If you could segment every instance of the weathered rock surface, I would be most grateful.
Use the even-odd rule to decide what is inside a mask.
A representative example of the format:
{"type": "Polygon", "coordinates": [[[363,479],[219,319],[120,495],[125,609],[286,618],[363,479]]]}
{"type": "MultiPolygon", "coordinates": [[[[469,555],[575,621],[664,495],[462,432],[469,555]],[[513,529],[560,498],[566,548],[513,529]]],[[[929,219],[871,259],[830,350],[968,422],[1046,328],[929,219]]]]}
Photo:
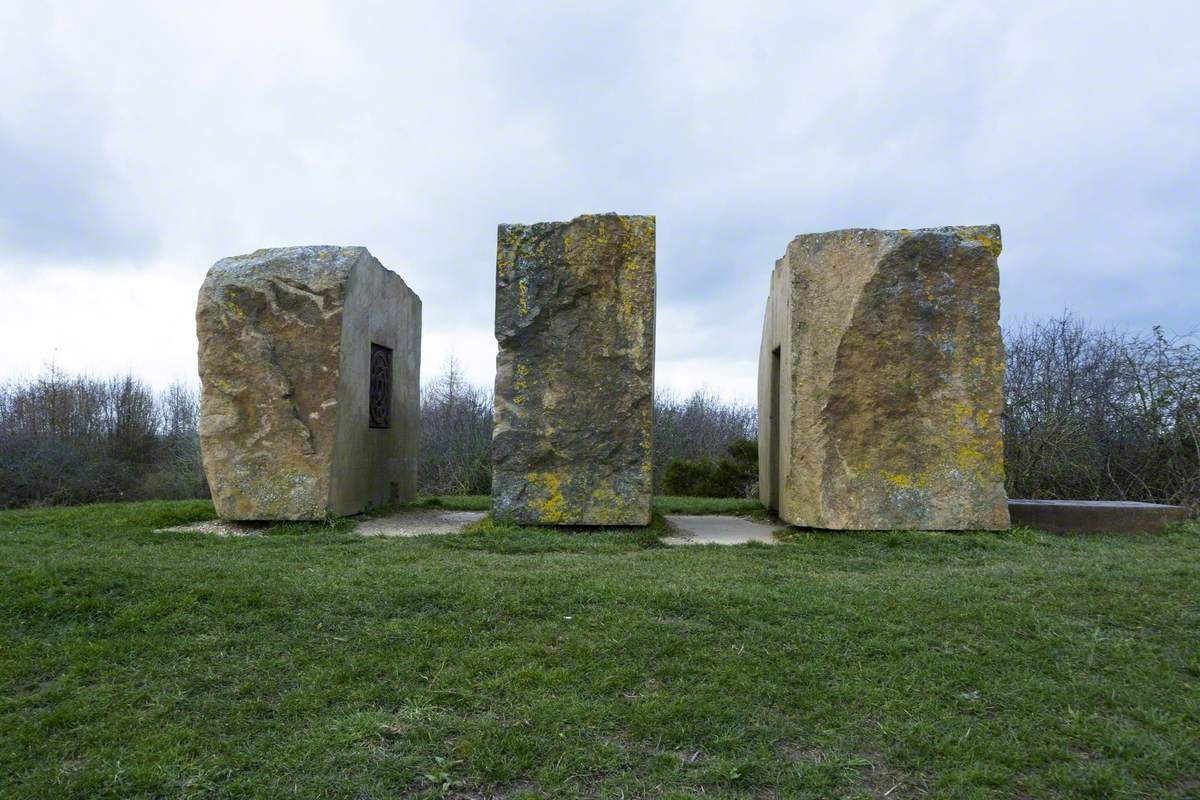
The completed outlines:
{"type": "Polygon", "coordinates": [[[655,221],[653,216],[584,215],[571,221],[498,227],[496,330],[498,344],[493,451],[493,513],[499,518],[524,523],[576,525],[645,525],[650,521],[652,486],[651,436],[655,321],[655,221]]]}
{"type": "Polygon", "coordinates": [[[790,524],[833,529],[1004,529],[1009,526],[1000,425],[1004,360],[999,324],[998,256],[1002,245],[998,226],[889,231],[857,229],[798,236],[775,266],[764,324],[759,377],[760,484],[763,501],[790,524]]]}
{"type": "Polygon", "coordinates": [[[219,516],[234,520],[314,519],[356,513],[370,506],[415,497],[421,310],[420,300],[396,274],[383,267],[365,248],[319,246],[270,249],[219,261],[210,269],[199,293],[197,323],[202,400],[200,436],[204,465],[219,516]],[[376,393],[372,399],[373,361],[376,393]]]}

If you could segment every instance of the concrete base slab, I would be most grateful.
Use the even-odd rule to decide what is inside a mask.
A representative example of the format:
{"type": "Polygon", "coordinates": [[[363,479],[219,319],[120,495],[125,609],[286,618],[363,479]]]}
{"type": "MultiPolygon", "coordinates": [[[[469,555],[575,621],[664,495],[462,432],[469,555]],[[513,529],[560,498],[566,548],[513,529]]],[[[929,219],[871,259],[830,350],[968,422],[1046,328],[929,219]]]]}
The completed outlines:
{"type": "Polygon", "coordinates": [[[363,536],[408,537],[430,534],[447,534],[460,532],[468,525],[478,522],[485,516],[485,512],[477,511],[453,511],[429,509],[422,509],[400,512],[386,516],[362,520],[355,528],[355,533],[363,536]]]}
{"type": "Polygon", "coordinates": [[[778,544],[773,533],[787,526],[769,524],[734,516],[718,515],[693,516],[689,515],[667,515],[665,518],[674,535],[663,538],[664,543],[671,545],[706,544],[733,545],[757,542],[764,544],[778,544]]]}
{"type": "Polygon", "coordinates": [[[1050,532],[1063,533],[1090,532],[1141,533],[1159,533],[1172,523],[1186,520],[1188,515],[1185,507],[1137,502],[1115,501],[1013,500],[1009,500],[1009,509],[1012,523],[1050,532]]]}

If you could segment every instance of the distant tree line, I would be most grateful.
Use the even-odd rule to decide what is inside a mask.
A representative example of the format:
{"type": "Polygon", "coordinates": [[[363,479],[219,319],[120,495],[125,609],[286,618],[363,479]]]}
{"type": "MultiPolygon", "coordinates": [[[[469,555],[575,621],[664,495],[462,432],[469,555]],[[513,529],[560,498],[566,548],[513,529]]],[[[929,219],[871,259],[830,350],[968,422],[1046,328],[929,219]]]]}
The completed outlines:
{"type": "Polygon", "coordinates": [[[157,498],[177,499],[209,496],[201,465],[197,435],[198,403],[195,391],[179,383],[158,394],[134,376],[103,378],[68,374],[54,366],[35,379],[0,385],[0,507],[157,498]]]}
{"type": "MultiPolygon", "coordinates": [[[[1012,497],[1136,500],[1181,503],[1200,509],[1200,351],[1193,337],[1167,338],[1160,329],[1141,337],[1091,325],[1069,316],[1021,324],[1005,332],[1007,365],[1003,422],[1008,491],[1012,497]]],[[[129,499],[207,497],[197,438],[199,402],[194,388],[178,384],[158,393],[133,376],[102,378],[68,374],[51,366],[39,378],[0,385],[0,507],[129,499]]],[[[753,404],[724,400],[703,388],[683,397],[661,390],[654,399],[654,483],[658,492],[718,496],[757,495],[756,411],[753,404]]],[[[487,494],[491,488],[492,389],[468,383],[452,359],[422,390],[419,483],[422,494],[487,494]]]]}
{"type": "MultiPolygon", "coordinates": [[[[488,494],[491,488],[490,449],[493,419],[492,389],[469,384],[463,377],[458,363],[451,358],[440,373],[422,391],[419,482],[422,494],[488,494]]],[[[723,401],[706,388],[681,398],[668,391],[659,391],[655,398],[654,429],[654,479],[656,489],[662,490],[668,466],[674,462],[695,461],[701,471],[718,462],[734,441],[745,442],[755,436],[757,419],[754,405],[723,401]]],[[[743,486],[736,493],[744,493],[743,486]]]]}

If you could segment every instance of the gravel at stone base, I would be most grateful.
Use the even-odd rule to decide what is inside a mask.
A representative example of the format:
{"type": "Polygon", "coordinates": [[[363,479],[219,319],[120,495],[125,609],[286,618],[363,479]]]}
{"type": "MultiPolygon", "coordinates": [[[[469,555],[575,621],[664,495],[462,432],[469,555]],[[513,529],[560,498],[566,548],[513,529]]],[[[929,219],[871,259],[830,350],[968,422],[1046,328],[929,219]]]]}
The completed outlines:
{"type": "Polygon", "coordinates": [[[362,536],[409,537],[430,534],[458,533],[468,525],[478,522],[486,515],[482,511],[413,510],[376,518],[365,519],[358,523],[354,532],[362,536]]]}
{"type": "Polygon", "coordinates": [[[154,533],[198,533],[226,537],[258,536],[270,523],[250,522],[238,522],[215,519],[184,524],[155,530],[154,533]]]}
{"type": "MultiPolygon", "coordinates": [[[[353,530],[356,534],[371,537],[410,537],[429,534],[441,534],[458,533],[465,527],[482,519],[485,512],[421,509],[400,512],[386,516],[358,519],[353,530]]],[[[157,530],[158,533],[198,533],[226,537],[256,536],[275,523],[265,522],[240,522],[220,520],[205,520],[157,530]]]]}
{"type": "MultiPolygon", "coordinates": [[[[734,545],[755,542],[777,544],[773,533],[786,527],[779,524],[774,525],[734,516],[716,515],[668,515],[666,519],[672,534],[662,539],[667,545],[710,544],[734,545]]],[[[399,512],[385,516],[357,520],[353,531],[360,536],[388,538],[457,533],[482,519],[486,513],[479,511],[455,511],[431,509],[419,509],[399,512]]],[[[199,533],[226,537],[259,535],[273,523],[263,522],[237,522],[217,520],[206,520],[158,530],[159,533],[199,533]]]]}

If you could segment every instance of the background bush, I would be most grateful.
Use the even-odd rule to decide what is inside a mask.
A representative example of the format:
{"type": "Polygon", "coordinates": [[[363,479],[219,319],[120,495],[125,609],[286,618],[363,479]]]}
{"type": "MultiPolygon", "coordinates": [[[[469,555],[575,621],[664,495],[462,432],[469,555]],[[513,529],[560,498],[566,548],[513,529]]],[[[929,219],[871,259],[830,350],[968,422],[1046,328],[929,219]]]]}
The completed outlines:
{"type": "Polygon", "coordinates": [[[702,388],[682,398],[667,389],[656,392],[653,429],[654,467],[653,479],[656,491],[665,491],[665,474],[669,464],[679,460],[698,462],[705,460],[714,462],[729,455],[729,448],[733,442],[756,439],[757,433],[757,412],[754,404],[723,400],[706,388],[702,388]]]}
{"type": "Polygon", "coordinates": [[[662,492],[668,495],[710,497],[758,497],[758,450],[756,441],[748,439],[736,439],[729,443],[727,456],[715,461],[706,455],[694,460],[679,458],[672,460],[664,470],[662,492]]]}
{"type": "Polygon", "coordinates": [[[441,374],[423,388],[419,438],[418,483],[420,493],[424,495],[467,494],[489,494],[491,490],[491,473],[490,450],[493,421],[492,389],[470,385],[463,379],[458,362],[451,357],[441,374]]]}
{"type": "MultiPolygon", "coordinates": [[[[1060,499],[1118,499],[1178,503],[1200,510],[1200,351],[1194,337],[1170,338],[1158,329],[1143,337],[1087,324],[1067,315],[1054,319],[1024,323],[1005,331],[1007,364],[1003,423],[1008,493],[1013,497],[1060,499]]],[[[207,492],[197,440],[198,400],[195,389],[177,384],[158,394],[132,375],[109,378],[73,376],[51,366],[39,378],[0,385],[0,507],[126,499],[206,497],[207,492]]],[[[654,399],[654,484],[657,492],[705,496],[755,496],[757,492],[756,412],[753,404],[725,401],[704,389],[683,397],[661,390],[654,399]]],[[[419,485],[422,494],[489,494],[492,388],[468,384],[452,359],[422,391],[419,485]]]]}
{"type": "Polygon", "coordinates": [[[178,499],[209,496],[201,465],[197,436],[198,404],[193,390],[177,384],[158,394],[132,375],[102,379],[85,376],[70,376],[52,366],[39,378],[21,383],[11,382],[0,387],[0,507],[152,498],[178,499]]]}
{"type": "Polygon", "coordinates": [[[1087,324],[1069,315],[1045,321],[1028,322],[1006,331],[1006,409],[1003,419],[1008,494],[1012,497],[1055,499],[1110,499],[1176,503],[1200,509],[1200,352],[1193,337],[1169,338],[1157,327],[1150,335],[1138,336],[1087,324]]]}

